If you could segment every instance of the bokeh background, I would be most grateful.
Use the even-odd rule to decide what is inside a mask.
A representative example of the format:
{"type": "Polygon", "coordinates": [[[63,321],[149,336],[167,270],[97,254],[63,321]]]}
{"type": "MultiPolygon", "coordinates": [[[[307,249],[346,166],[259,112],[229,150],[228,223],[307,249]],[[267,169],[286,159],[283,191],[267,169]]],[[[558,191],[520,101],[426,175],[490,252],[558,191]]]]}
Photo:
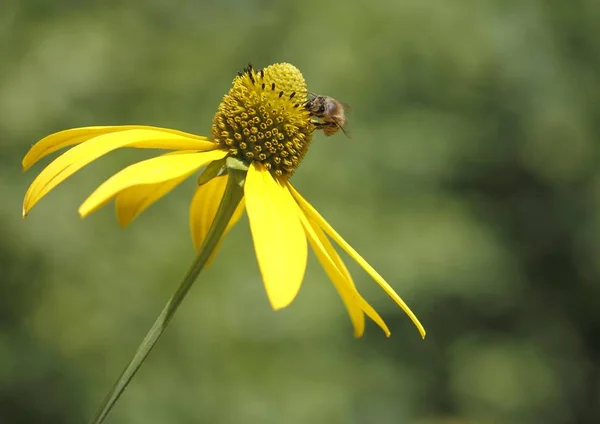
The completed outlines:
{"type": "Polygon", "coordinates": [[[213,266],[202,275],[164,336],[109,417],[107,423],[378,423],[383,424],[600,423],[600,35],[600,3],[596,0],[469,0],[279,1],[270,0],[180,1],[2,0],[0,12],[0,423],[83,423],[91,416],[189,266],[194,254],[188,231],[188,207],[196,179],[192,178],[121,231],[110,206],[81,221],[76,208],[95,186],[119,169],[153,153],[135,150],[115,152],[80,171],[45,198],[24,222],[20,217],[22,195],[43,164],[23,175],[19,162],[31,144],[45,135],[68,127],[132,123],[171,127],[208,135],[213,113],[237,70],[251,61],[257,69],[278,61],[292,62],[303,71],[311,90],[351,103],[351,138],[318,136],[293,182],[330,222],[382,273],[419,315],[429,332],[423,342],[409,320],[360,268],[351,265],[358,286],[388,322],[394,335],[388,340],[374,324],[357,341],[340,300],[315,259],[311,256],[304,286],[292,307],[274,313],[267,304],[245,220],[230,234],[213,266]]]}

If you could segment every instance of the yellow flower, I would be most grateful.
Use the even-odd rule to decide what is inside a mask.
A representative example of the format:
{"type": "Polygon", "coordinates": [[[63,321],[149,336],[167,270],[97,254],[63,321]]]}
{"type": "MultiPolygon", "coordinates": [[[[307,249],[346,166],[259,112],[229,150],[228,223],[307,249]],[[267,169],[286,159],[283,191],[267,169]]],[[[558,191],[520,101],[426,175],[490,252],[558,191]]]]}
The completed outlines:
{"type": "MultiPolygon", "coordinates": [[[[33,146],[22,162],[26,170],[43,157],[65,147],[74,146],[49,164],[32,183],[25,196],[23,211],[24,217],[38,201],[61,182],[92,161],[113,150],[124,147],[168,149],[172,152],[128,166],[99,186],[81,205],[79,212],[82,218],[114,199],[119,223],[124,226],[131,222],[136,216],[202,167],[207,167],[200,177],[190,208],[190,227],[194,244],[200,251],[216,217],[225,192],[236,172],[243,172],[243,199],[226,224],[230,229],[246,208],[257,258],[268,298],[274,309],[284,308],[294,300],[302,284],[307,260],[307,239],[344,302],[357,337],[364,333],[366,313],[389,337],[390,331],[379,315],[359,293],[346,267],[329,240],[331,239],[356,261],[407,314],[424,338],[425,330],[414,314],[391,287],[325,220],[293,187],[289,180],[308,150],[315,127],[308,112],[304,107],[308,94],[303,75],[293,66],[285,63],[272,65],[260,71],[248,67],[233,80],[233,86],[220,105],[214,118],[211,138],[169,129],[138,125],[88,127],[65,130],[46,137],[33,146]]],[[[221,238],[226,229],[215,237],[221,238]]]]}

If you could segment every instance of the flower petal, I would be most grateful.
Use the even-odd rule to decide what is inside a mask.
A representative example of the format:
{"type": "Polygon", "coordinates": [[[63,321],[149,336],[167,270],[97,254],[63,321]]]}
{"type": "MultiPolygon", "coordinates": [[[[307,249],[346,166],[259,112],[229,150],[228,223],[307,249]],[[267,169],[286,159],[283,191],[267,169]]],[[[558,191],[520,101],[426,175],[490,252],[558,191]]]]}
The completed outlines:
{"type": "Polygon", "coordinates": [[[404,311],[409,317],[415,325],[424,339],[426,331],[418,319],[405,302],[399,296],[389,284],[385,281],[382,276],[366,262],[326,221],[290,184],[287,184],[292,195],[306,214],[313,220],[362,267],[382,288],[404,311]]]}
{"type": "MultiPolygon", "coordinates": [[[[199,250],[213,222],[224,193],[229,176],[224,176],[216,177],[201,185],[197,186],[195,193],[190,206],[190,228],[193,242],[196,250],[199,250]]],[[[223,238],[239,220],[244,210],[244,199],[242,199],[231,219],[223,235],[223,238]]],[[[220,247],[220,241],[205,266],[210,265],[220,247]]]]}
{"type": "Polygon", "coordinates": [[[197,186],[190,207],[190,228],[195,250],[199,249],[213,221],[222,198],[227,183],[228,175],[214,178],[202,185],[197,186]]]}
{"type": "Polygon", "coordinates": [[[115,204],[118,222],[124,228],[134,219],[146,209],[173,189],[187,178],[190,174],[186,174],[181,177],[154,184],[137,185],[125,189],[118,193],[115,199],[115,204]]]}
{"type": "Polygon", "coordinates": [[[245,184],[246,206],[258,262],[266,289],[267,295],[273,308],[277,310],[288,306],[296,296],[300,288],[306,267],[307,255],[307,243],[303,228],[298,217],[298,208],[288,189],[272,177],[270,173],[260,164],[253,162],[249,168],[245,184]]]}
{"type": "MultiPolygon", "coordinates": [[[[349,286],[355,294],[358,304],[364,313],[382,329],[387,337],[391,336],[391,332],[381,317],[375,310],[359,293],[347,268],[323,231],[316,223],[316,222],[307,216],[307,223],[311,226],[314,233],[318,238],[320,243],[324,247],[327,254],[341,273],[349,286]]],[[[288,187],[293,191],[293,187],[290,188],[291,184],[287,182],[288,187]]]]}
{"type": "MultiPolygon", "coordinates": [[[[186,179],[188,174],[178,178],[154,184],[137,185],[123,190],[115,197],[115,203],[118,222],[124,229],[134,219],[152,204],[157,201],[186,179]]],[[[166,153],[165,155],[171,155],[197,153],[196,151],[183,150],[166,153]]]]}
{"type": "Polygon", "coordinates": [[[304,228],[305,233],[319,261],[338,292],[344,303],[353,325],[355,337],[360,337],[364,334],[365,323],[364,314],[359,305],[356,291],[342,272],[334,262],[323,245],[320,239],[315,232],[313,227],[301,210],[298,216],[304,228]]]}
{"type": "Polygon", "coordinates": [[[100,207],[124,190],[140,185],[158,184],[173,180],[180,180],[188,176],[201,167],[212,161],[224,157],[228,152],[221,150],[173,155],[169,154],[139,162],[124,169],[110,178],[96,189],[84,202],[79,209],[79,213],[83,218],[100,207]]]}
{"type": "Polygon", "coordinates": [[[345,265],[333,247],[326,235],[316,223],[311,219],[307,217],[307,221],[311,225],[314,232],[327,253],[335,265],[345,278],[349,287],[352,291],[361,310],[382,329],[386,336],[388,337],[392,334],[384,321],[371,305],[363,298],[357,290],[351,276],[348,271],[345,265]]]}
{"type": "Polygon", "coordinates": [[[321,228],[311,219],[307,217],[308,221],[318,237],[321,243],[325,248],[328,254],[345,277],[347,279],[348,283],[353,289],[358,297],[357,300],[363,312],[381,328],[387,337],[389,337],[391,333],[389,329],[381,317],[374,309],[358,292],[351,276],[348,270],[340,257],[321,228]]]}
{"type": "MultiPolygon", "coordinates": [[[[204,150],[197,148],[195,141],[200,141],[205,142],[210,141],[205,137],[166,128],[138,125],[124,125],[122,126],[96,126],[77,128],[64,130],[50,135],[44,138],[33,145],[22,161],[23,170],[27,170],[38,161],[45,156],[65,147],[81,143],[92,138],[105,134],[136,129],[151,130],[166,133],[165,135],[174,135],[184,137],[190,139],[186,145],[193,150],[204,150]]],[[[136,145],[135,147],[149,147],[142,145],[136,145]]],[[[166,147],[169,148],[179,148],[177,147],[166,147]]]]}
{"type": "Polygon", "coordinates": [[[78,170],[99,157],[113,150],[123,147],[135,147],[177,149],[190,149],[198,151],[204,151],[213,149],[217,146],[214,142],[180,135],[161,130],[145,129],[133,129],[96,136],[84,143],[74,147],[57,158],[42,171],[33,182],[26,193],[23,206],[24,217],[36,203],[52,189],[78,170]]]}

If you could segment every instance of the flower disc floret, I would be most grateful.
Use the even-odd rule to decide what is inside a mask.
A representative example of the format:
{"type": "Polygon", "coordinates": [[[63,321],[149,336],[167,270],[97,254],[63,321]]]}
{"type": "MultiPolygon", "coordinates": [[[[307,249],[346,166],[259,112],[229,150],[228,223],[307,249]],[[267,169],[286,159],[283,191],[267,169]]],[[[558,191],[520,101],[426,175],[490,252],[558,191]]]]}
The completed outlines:
{"type": "Polygon", "coordinates": [[[215,115],[212,128],[213,135],[218,143],[229,150],[229,154],[249,164],[253,162],[259,162],[276,177],[291,177],[308,150],[314,129],[309,113],[304,108],[307,98],[307,90],[305,81],[298,68],[286,63],[272,65],[258,72],[249,66],[233,80],[233,86],[223,99],[215,115]]]}

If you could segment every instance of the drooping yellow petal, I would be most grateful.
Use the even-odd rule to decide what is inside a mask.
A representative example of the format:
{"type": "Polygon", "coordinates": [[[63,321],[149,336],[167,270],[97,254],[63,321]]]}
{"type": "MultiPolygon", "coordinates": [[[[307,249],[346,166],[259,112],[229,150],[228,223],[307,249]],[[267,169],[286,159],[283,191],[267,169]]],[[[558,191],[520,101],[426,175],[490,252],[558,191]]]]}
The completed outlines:
{"type": "MultiPolygon", "coordinates": [[[[196,148],[196,141],[206,142],[211,141],[205,137],[171,129],[158,127],[139,125],[123,125],[121,126],[96,126],[77,128],[64,130],[50,135],[42,139],[33,145],[22,161],[23,170],[27,170],[34,164],[42,158],[56,151],[69,146],[81,143],[92,138],[105,134],[135,129],[150,130],[166,133],[165,135],[173,135],[189,139],[185,144],[186,147],[159,147],[171,149],[188,148],[195,150],[206,150],[201,148],[196,148]]],[[[142,143],[131,147],[149,147],[153,148],[157,146],[146,146],[142,143]]]]}
{"type": "MultiPolygon", "coordinates": [[[[199,250],[213,222],[225,190],[229,176],[223,175],[212,179],[204,184],[197,186],[195,193],[190,206],[190,229],[195,249],[199,250]]],[[[223,239],[229,231],[239,220],[244,210],[244,199],[242,199],[231,219],[223,235],[223,239]]],[[[210,265],[220,247],[221,241],[215,248],[213,253],[207,262],[206,266],[210,265]]]]}
{"type": "Polygon", "coordinates": [[[349,284],[347,280],[331,258],[302,211],[300,211],[299,217],[309,242],[319,261],[338,292],[344,303],[353,325],[355,337],[360,337],[364,334],[365,323],[364,314],[358,303],[356,290],[349,284]]]}
{"type": "Polygon", "coordinates": [[[385,322],[372,306],[359,294],[358,297],[358,301],[359,305],[366,315],[380,327],[383,331],[386,337],[390,337],[391,333],[385,322]]]}
{"type": "Polygon", "coordinates": [[[311,225],[312,229],[329,257],[337,268],[345,278],[348,286],[352,291],[361,310],[382,329],[386,336],[389,337],[391,333],[384,321],[371,305],[363,298],[357,290],[351,276],[342,260],[337,253],[325,234],[317,224],[311,219],[307,217],[307,222],[311,225]]]}
{"type": "Polygon", "coordinates": [[[74,147],[57,158],[42,171],[33,182],[26,193],[23,206],[23,215],[25,216],[37,202],[51,190],[79,169],[101,156],[113,150],[123,147],[138,147],[172,149],[187,149],[199,151],[204,151],[214,149],[216,145],[213,141],[195,139],[161,130],[141,129],[134,129],[130,130],[120,131],[100,135],[74,147]]]}
{"type": "Polygon", "coordinates": [[[157,184],[174,180],[180,180],[188,176],[201,167],[212,161],[217,160],[225,156],[228,152],[221,150],[213,150],[213,151],[172,155],[165,155],[139,162],[124,169],[110,178],[96,189],[84,202],[79,209],[79,213],[83,218],[100,207],[124,190],[140,185],[157,184]]]}
{"type": "Polygon", "coordinates": [[[190,229],[195,249],[199,249],[213,221],[222,198],[227,182],[228,176],[224,176],[216,177],[204,184],[197,186],[190,206],[190,229]]]}
{"type": "MultiPolygon", "coordinates": [[[[333,261],[335,265],[342,274],[350,287],[355,294],[358,303],[363,312],[381,328],[387,337],[388,337],[392,334],[386,324],[379,314],[375,310],[359,293],[347,268],[337,252],[330,242],[326,235],[313,219],[307,216],[307,221],[318,238],[322,246],[324,247],[327,254],[333,261]]],[[[287,182],[288,188],[292,189],[291,184],[287,182]]]]}
{"type": "Polygon", "coordinates": [[[307,255],[307,243],[303,228],[299,220],[297,206],[287,188],[273,178],[269,172],[259,163],[253,162],[249,168],[245,184],[246,207],[258,262],[267,294],[273,309],[280,309],[289,305],[296,296],[300,288],[306,267],[307,255]]]}
{"type": "MultiPolygon", "coordinates": [[[[128,188],[118,193],[115,199],[116,212],[118,221],[123,229],[134,219],[152,204],[157,201],[186,179],[188,175],[182,177],[155,184],[151,184],[139,185],[128,188]]],[[[194,153],[197,152],[186,150],[170,152],[164,155],[170,155],[194,153]]]]}
{"type": "Polygon", "coordinates": [[[292,195],[306,214],[313,220],[345,251],[358,263],[406,313],[415,325],[424,339],[426,331],[418,319],[409,307],[375,269],[370,266],[326,221],[290,184],[287,184],[292,195]]]}
{"type": "Polygon", "coordinates": [[[115,202],[115,207],[119,224],[124,228],[134,219],[146,209],[173,189],[187,178],[190,174],[186,174],[178,178],[154,184],[137,185],[123,190],[116,195],[115,202]]]}

